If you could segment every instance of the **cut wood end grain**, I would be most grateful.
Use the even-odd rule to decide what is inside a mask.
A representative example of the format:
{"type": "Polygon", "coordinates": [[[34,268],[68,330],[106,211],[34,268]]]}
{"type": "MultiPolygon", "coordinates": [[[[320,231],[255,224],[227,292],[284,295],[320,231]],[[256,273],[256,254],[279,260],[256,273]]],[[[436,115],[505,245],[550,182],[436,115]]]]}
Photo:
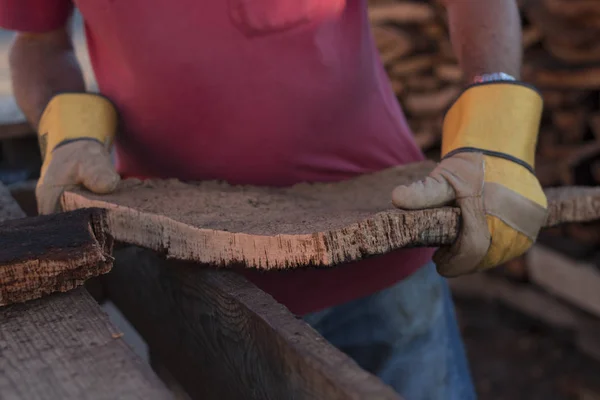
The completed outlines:
{"type": "Polygon", "coordinates": [[[81,209],[72,212],[26,218],[14,219],[0,223],[0,242],[4,245],[0,246],[0,306],[31,300],[55,292],[65,292],[81,285],[88,279],[107,272],[111,269],[113,260],[112,256],[113,240],[108,232],[106,211],[102,209],[81,209]]]}
{"type": "MultiPolygon", "coordinates": [[[[456,239],[460,220],[460,209],[451,207],[413,211],[395,209],[390,202],[393,187],[425,178],[435,165],[433,161],[397,167],[335,183],[305,183],[286,188],[273,188],[246,186],[232,186],[216,181],[188,184],[173,180],[153,180],[149,181],[125,180],[114,194],[98,195],[80,190],[65,193],[62,200],[66,210],[90,207],[106,208],[111,231],[116,240],[166,253],[169,257],[221,266],[241,263],[249,267],[265,269],[279,269],[312,266],[331,266],[409,247],[435,247],[452,243],[456,239]]],[[[550,205],[547,225],[600,219],[600,188],[561,188],[548,190],[550,205]]]]}

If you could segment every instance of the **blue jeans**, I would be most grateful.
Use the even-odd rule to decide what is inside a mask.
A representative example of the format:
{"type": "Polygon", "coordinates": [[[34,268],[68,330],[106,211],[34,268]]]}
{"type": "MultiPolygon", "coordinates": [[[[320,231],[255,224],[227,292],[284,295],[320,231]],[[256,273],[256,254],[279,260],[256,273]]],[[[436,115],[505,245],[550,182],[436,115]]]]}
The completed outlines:
{"type": "Polygon", "coordinates": [[[467,360],[457,323],[450,291],[446,281],[437,272],[433,263],[428,263],[406,279],[391,287],[364,298],[306,315],[304,320],[335,346],[352,358],[364,369],[376,375],[407,400],[469,400],[476,399],[475,391],[471,378],[467,360]]]}

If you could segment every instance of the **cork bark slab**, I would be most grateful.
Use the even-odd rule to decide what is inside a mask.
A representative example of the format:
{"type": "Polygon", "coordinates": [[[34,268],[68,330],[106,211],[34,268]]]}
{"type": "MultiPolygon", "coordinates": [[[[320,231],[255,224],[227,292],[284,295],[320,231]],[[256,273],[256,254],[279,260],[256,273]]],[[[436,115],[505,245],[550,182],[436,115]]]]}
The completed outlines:
{"type": "MultiPolygon", "coordinates": [[[[107,232],[106,211],[101,209],[81,209],[73,212],[27,218],[19,218],[0,222],[0,294],[0,306],[27,301],[55,292],[65,292],[83,284],[86,279],[108,272],[111,268],[113,260],[112,255],[113,239],[107,232]]],[[[14,216],[14,212],[9,210],[8,215],[14,216]]]]}
{"type": "MultiPolygon", "coordinates": [[[[62,200],[66,211],[87,207],[107,208],[110,230],[116,240],[166,253],[169,257],[221,266],[239,263],[260,269],[278,269],[311,266],[331,266],[408,247],[445,245],[453,242],[460,227],[459,208],[447,207],[427,210],[405,211],[394,208],[391,203],[391,192],[395,186],[421,179],[431,171],[435,164],[431,161],[393,168],[337,183],[300,184],[287,188],[272,188],[245,186],[233,186],[213,181],[189,184],[171,180],[138,181],[126,179],[112,195],[96,195],[80,190],[65,193],[62,200]]],[[[586,188],[563,188],[549,190],[551,204],[548,225],[600,218],[600,189],[586,188]]]]}
{"type": "MultiPolygon", "coordinates": [[[[123,334],[110,322],[108,316],[82,286],[65,293],[57,293],[37,299],[0,308],[0,398],[15,400],[44,400],[125,399],[164,400],[173,398],[168,390],[155,374],[139,358],[122,339],[123,334]]],[[[35,220],[24,219],[26,215],[9,195],[6,188],[0,184],[0,222],[15,219],[22,219],[19,223],[35,220]]],[[[36,238],[27,238],[20,244],[15,241],[7,243],[0,233],[0,250],[4,255],[8,246],[25,254],[36,238]]],[[[8,282],[3,281],[1,285],[19,283],[18,279],[8,282]]],[[[0,274],[2,281],[6,276],[2,265],[0,274]]],[[[83,210],[70,215],[82,214],[89,211],[83,210]]],[[[70,233],[67,238],[73,239],[70,233]]]]}

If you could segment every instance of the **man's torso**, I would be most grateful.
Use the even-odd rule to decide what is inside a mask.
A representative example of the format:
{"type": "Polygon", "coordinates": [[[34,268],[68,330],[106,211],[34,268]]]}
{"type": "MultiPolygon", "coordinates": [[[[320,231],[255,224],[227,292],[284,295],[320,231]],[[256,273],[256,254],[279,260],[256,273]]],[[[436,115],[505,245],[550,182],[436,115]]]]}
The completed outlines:
{"type": "MultiPolygon", "coordinates": [[[[100,90],[117,104],[123,123],[116,146],[119,171],[125,176],[152,177],[173,177],[185,180],[222,179],[234,183],[280,186],[305,181],[334,181],[400,164],[421,160],[423,156],[416,145],[389,85],[370,34],[365,0],[225,0],[221,1],[75,0],[84,18],[90,55],[100,90]]],[[[332,271],[303,271],[279,274],[245,273],[251,280],[296,312],[301,313],[366,294],[394,283],[428,260],[429,250],[409,250],[332,271]]]]}

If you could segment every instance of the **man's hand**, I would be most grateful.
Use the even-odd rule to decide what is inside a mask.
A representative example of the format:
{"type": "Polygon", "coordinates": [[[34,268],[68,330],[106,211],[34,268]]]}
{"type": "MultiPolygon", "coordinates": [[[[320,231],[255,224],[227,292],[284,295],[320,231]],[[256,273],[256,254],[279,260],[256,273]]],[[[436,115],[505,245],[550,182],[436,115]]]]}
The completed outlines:
{"type": "Polygon", "coordinates": [[[43,164],[36,191],[39,213],[46,214],[59,211],[58,201],[65,188],[80,184],[91,191],[102,193],[110,192],[117,185],[119,178],[112,166],[109,153],[117,128],[117,111],[109,100],[101,96],[87,93],[83,76],[76,58],[68,22],[56,29],[37,33],[29,32],[17,32],[8,55],[13,89],[16,100],[31,125],[37,128],[43,164]]]}
{"type": "Polygon", "coordinates": [[[82,185],[90,191],[101,194],[112,192],[116,187],[120,179],[111,162],[110,156],[102,144],[94,140],[78,140],[59,147],[54,150],[52,159],[48,164],[45,174],[38,182],[36,189],[36,194],[38,205],[38,213],[43,214],[48,214],[60,211],[59,199],[66,188],[82,185]]]}
{"type": "Polygon", "coordinates": [[[396,188],[392,194],[393,204],[402,209],[423,209],[457,204],[461,210],[461,226],[458,238],[452,245],[438,249],[434,255],[434,260],[441,275],[451,277],[496,266],[522,254],[530,248],[546,218],[547,210],[547,199],[533,171],[535,149],[542,109],[542,98],[534,89],[517,82],[494,82],[475,85],[464,91],[445,116],[443,129],[442,160],[434,171],[424,181],[396,188]]]}
{"type": "Polygon", "coordinates": [[[41,150],[44,161],[36,189],[39,214],[47,214],[60,211],[59,199],[65,189],[78,185],[82,185],[89,190],[101,194],[109,193],[115,189],[120,179],[112,164],[109,152],[116,129],[117,119],[116,110],[108,100],[98,95],[83,93],[68,93],[54,96],[47,105],[41,118],[38,130],[41,150]]]}

